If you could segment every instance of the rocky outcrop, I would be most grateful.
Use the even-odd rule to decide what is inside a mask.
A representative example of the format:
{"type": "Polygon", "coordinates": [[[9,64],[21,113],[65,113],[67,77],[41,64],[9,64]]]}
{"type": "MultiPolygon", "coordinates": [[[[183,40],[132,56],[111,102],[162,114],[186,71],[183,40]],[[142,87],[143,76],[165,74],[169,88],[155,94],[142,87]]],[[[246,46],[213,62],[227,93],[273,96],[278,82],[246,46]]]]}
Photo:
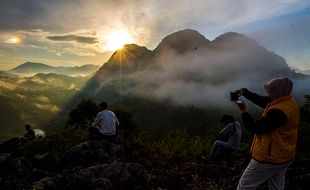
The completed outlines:
{"type": "Polygon", "coordinates": [[[140,186],[139,181],[143,180],[143,176],[145,172],[143,165],[136,163],[123,163],[115,161],[116,162],[95,165],[93,166],[80,169],[75,168],[67,172],[56,175],[52,177],[48,176],[41,179],[33,184],[33,186],[42,188],[43,189],[118,189],[135,188],[136,186],[140,186]]]}
{"type": "MultiPolygon", "coordinates": [[[[89,141],[80,144],[63,153],[57,157],[50,153],[41,154],[30,157],[21,156],[11,153],[0,153],[0,189],[48,189],[52,190],[65,189],[105,189],[109,190],[122,189],[192,189],[196,190],[203,189],[235,189],[241,174],[248,162],[249,158],[241,154],[232,155],[231,159],[236,161],[232,163],[227,163],[223,161],[210,161],[206,163],[202,159],[196,158],[191,158],[184,160],[180,159],[176,160],[156,159],[141,146],[122,144],[118,144],[105,141],[89,141]]],[[[305,189],[309,186],[310,162],[304,160],[302,161],[296,161],[288,171],[286,188],[291,190],[296,189],[305,189]]],[[[264,189],[265,184],[259,189],[264,189]]]]}

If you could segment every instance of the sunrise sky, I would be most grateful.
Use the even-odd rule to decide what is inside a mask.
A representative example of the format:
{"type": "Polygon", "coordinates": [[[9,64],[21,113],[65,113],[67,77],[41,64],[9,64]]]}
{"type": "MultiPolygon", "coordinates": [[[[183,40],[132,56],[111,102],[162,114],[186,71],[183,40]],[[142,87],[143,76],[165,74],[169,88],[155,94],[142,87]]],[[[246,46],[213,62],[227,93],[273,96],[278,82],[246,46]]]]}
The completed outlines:
{"type": "Polygon", "coordinates": [[[0,70],[7,70],[28,61],[37,62],[58,66],[73,66],[87,64],[94,64],[101,65],[106,62],[116,48],[120,47],[125,43],[134,43],[146,47],[151,50],[155,48],[162,39],[169,34],[187,28],[195,29],[210,40],[226,32],[232,31],[244,34],[255,39],[269,50],[273,51],[286,59],[289,66],[305,70],[310,68],[310,0],[304,0],[190,0],[186,1],[174,0],[26,0],[0,0],[0,70]]]}

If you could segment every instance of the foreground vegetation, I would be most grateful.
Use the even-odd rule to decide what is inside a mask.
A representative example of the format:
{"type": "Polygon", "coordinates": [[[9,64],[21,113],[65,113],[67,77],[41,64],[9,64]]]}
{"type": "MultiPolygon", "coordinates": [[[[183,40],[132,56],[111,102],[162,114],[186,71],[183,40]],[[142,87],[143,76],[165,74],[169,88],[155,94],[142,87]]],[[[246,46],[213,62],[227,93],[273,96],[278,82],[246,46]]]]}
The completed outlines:
{"type": "MultiPolygon", "coordinates": [[[[221,128],[212,127],[200,129],[198,128],[192,128],[189,126],[198,124],[188,119],[189,125],[183,124],[183,127],[178,128],[168,127],[162,131],[159,130],[157,135],[147,135],[143,133],[138,121],[129,111],[119,108],[112,111],[114,111],[119,119],[121,124],[119,131],[123,139],[126,139],[138,146],[143,146],[153,158],[180,159],[184,159],[192,157],[199,157],[208,153],[212,146],[213,141],[216,140],[216,134],[221,128]]],[[[47,152],[52,152],[57,155],[66,151],[76,145],[88,140],[88,132],[87,130],[99,109],[98,105],[91,99],[84,99],[75,108],[70,111],[66,125],[66,127],[55,129],[54,131],[50,131],[45,138],[36,140],[27,144],[25,148],[26,153],[30,155],[47,152]]],[[[299,130],[298,152],[297,157],[304,159],[310,159],[309,152],[303,150],[310,149],[310,124],[309,120],[310,112],[310,96],[305,96],[306,100],[304,106],[301,107],[301,120],[299,130]]],[[[193,111],[195,113],[189,117],[195,115],[199,115],[191,119],[199,121],[200,117],[199,114],[203,114],[202,110],[191,107],[179,107],[179,110],[175,109],[175,114],[181,114],[185,117],[189,112],[193,111]]],[[[247,152],[251,142],[251,135],[244,130],[242,142],[240,148],[245,152],[247,152]]],[[[180,124],[184,121],[182,119],[180,123],[176,121],[176,124],[180,124]]]]}
{"type": "MultiPolygon", "coordinates": [[[[45,138],[39,138],[26,144],[23,148],[16,137],[12,143],[4,143],[0,146],[1,160],[0,185],[1,189],[101,189],[104,185],[105,189],[147,189],[151,190],[158,189],[184,189],[188,190],[213,189],[217,190],[230,189],[235,189],[241,174],[250,159],[247,153],[252,136],[243,136],[241,148],[245,151],[238,154],[232,154],[226,162],[220,161],[204,161],[200,157],[209,152],[218,128],[211,128],[203,133],[192,132],[187,124],[178,129],[166,129],[165,133],[153,136],[143,134],[141,126],[134,115],[129,111],[118,108],[113,110],[121,122],[120,131],[121,139],[114,143],[103,141],[88,141],[88,129],[98,110],[97,104],[91,99],[81,101],[69,114],[65,127],[61,127],[48,131],[45,138]]],[[[307,134],[309,134],[309,96],[301,110],[301,120],[297,159],[291,166],[287,173],[286,189],[304,189],[309,186],[308,178],[310,169],[309,160],[309,154],[305,151],[310,148],[307,134]]],[[[193,110],[196,114],[200,109],[179,107],[178,115],[187,110],[193,110]]],[[[267,189],[266,183],[258,189],[267,189]]],[[[194,121],[189,122],[195,125],[194,121]]],[[[200,117],[192,117],[196,119],[200,117]]]]}

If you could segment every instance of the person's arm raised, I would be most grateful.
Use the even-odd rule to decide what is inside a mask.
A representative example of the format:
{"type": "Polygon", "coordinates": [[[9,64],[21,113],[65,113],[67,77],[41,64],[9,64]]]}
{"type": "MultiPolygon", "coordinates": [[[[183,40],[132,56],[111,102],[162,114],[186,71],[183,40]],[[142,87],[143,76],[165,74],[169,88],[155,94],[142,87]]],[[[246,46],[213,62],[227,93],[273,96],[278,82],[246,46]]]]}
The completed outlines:
{"type": "Polygon", "coordinates": [[[242,89],[235,91],[236,92],[241,95],[255,104],[263,108],[264,108],[268,105],[269,101],[269,98],[266,96],[262,96],[257,94],[250,91],[246,88],[242,88],[242,89]]]}

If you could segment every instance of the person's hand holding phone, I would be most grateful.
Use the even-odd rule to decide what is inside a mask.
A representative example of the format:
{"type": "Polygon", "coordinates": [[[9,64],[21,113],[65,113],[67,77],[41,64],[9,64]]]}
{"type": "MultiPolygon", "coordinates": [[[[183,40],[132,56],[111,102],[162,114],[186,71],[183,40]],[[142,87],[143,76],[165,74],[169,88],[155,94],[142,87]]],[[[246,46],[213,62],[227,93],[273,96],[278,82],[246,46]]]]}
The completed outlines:
{"type": "Polygon", "coordinates": [[[242,101],[235,101],[235,102],[238,106],[241,113],[242,111],[242,113],[247,111],[246,108],[246,104],[242,101]]]}

